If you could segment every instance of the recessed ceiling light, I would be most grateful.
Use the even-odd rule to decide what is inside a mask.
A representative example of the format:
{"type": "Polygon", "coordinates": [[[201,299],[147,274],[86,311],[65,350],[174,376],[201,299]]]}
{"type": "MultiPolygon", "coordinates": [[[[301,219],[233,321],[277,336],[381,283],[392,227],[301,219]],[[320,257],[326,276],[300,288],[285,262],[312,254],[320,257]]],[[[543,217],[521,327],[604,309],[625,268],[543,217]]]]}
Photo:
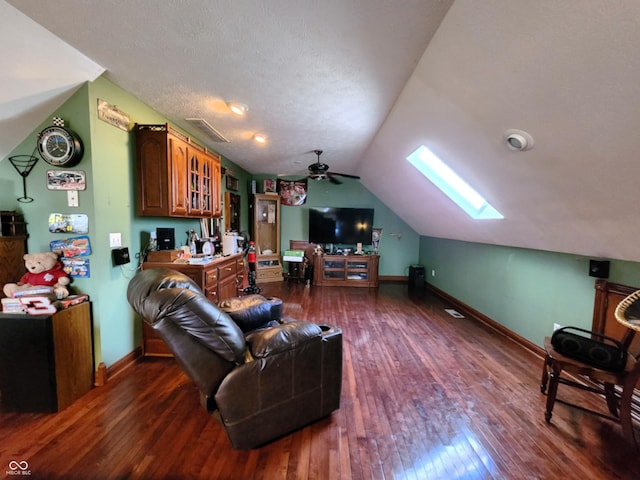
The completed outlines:
{"type": "Polygon", "coordinates": [[[521,130],[512,129],[505,132],[505,140],[508,148],[512,150],[519,151],[523,151],[532,149],[534,144],[534,140],[530,134],[526,132],[521,130]]]}
{"type": "Polygon", "coordinates": [[[255,141],[259,143],[266,143],[267,139],[267,136],[263,134],[257,133],[253,137],[255,141]]]}
{"type": "Polygon", "coordinates": [[[248,110],[248,106],[246,104],[240,103],[228,103],[227,105],[232,112],[237,115],[242,116],[246,114],[248,110]]]}

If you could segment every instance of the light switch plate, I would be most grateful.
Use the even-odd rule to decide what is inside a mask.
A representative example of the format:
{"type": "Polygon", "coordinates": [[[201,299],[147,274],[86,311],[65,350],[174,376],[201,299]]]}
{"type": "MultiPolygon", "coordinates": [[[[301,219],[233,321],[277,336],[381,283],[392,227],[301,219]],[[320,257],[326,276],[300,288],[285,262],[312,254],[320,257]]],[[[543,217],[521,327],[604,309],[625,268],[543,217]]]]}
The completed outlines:
{"type": "Polygon", "coordinates": [[[109,236],[109,244],[110,248],[122,247],[121,233],[110,233],[109,236]]]}

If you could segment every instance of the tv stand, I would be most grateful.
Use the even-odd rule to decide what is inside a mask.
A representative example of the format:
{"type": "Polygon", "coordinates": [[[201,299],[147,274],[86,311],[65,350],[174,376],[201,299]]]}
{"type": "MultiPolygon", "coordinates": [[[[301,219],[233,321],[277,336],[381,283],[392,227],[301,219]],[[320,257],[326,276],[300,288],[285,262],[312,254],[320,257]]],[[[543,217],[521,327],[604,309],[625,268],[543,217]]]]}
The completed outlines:
{"type": "Polygon", "coordinates": [[[323,255],[314,255],[313,261],[314,267],[314,271],[313,286],[366,287],[370,288],[378,286],[378,273],[379,255],[323,255]]]}

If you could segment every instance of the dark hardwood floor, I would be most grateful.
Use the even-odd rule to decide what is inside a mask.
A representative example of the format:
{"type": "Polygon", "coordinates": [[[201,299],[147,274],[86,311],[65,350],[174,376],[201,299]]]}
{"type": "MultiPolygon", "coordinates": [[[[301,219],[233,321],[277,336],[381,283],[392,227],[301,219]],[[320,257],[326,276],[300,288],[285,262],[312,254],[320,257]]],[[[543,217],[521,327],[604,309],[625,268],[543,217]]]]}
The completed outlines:
{"type": "MultiPolygon", "coordinates": [[[[557,403],[550,426],[544,421],[545,397],[539,389],[542,359],[470,318],[455,319],[443,311],[448,306],[428,292],[410,295],[405,284],[382,283],[378,290],[350,288],[305,288],[301,283],[266,284],[264,294],[283,297],[287,317],[338,324],[343,330],[344,352],[342,407],[330,417],[253,451],[233,451],[220,425],[200,407],[196,389],[170,358],[143,358],[57,415],[0,412],[0,478],[14,478],[9,464],[28,462],[29,478],[76,479],[392,479],[640,479],[640,453],[624,441],[618,424],[557,403]]],[[[589,395],[561,388],[558,396],[575,401],[589,395]]],[[[604,402],[596,398],[586,404],[605,412],[604,402]]]]}

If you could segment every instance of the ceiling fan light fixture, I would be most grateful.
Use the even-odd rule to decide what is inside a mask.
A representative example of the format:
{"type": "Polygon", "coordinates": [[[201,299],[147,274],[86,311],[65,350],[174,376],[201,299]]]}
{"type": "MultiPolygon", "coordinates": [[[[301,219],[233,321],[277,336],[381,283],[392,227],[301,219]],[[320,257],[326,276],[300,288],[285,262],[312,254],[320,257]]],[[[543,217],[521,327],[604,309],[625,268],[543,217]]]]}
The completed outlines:
{"type": "Polygon", "coordinates": [[[328,165],[320,161],[320,155],[324,152],[321,150],[313,150],[317,157],[317,162],[308,166],[308,172],[309,170],[308,178],[315,180],[322,180],[327,179],[334,184],[342,184],[342,181],[335,177],[344,177],[356,179],[360,179],[360,177],[356,175],[347,174],[334,172],[330,172],[328,165]]]}
{"type": "Polygon", "coordinates": [[[265,134],[257,133],[253,136],[254,141],[255,141],[262,144],[266,143],[268,137],[265,134]]]}
{"type": "Polygon", "coordinates": [[[247,105],[243,103],[240,103],[235,102],[231,103],[227,103],[228,106],[231,111],[235,114],[239,116],[243,116],[247,113],[249,109],[247,105]]]}

